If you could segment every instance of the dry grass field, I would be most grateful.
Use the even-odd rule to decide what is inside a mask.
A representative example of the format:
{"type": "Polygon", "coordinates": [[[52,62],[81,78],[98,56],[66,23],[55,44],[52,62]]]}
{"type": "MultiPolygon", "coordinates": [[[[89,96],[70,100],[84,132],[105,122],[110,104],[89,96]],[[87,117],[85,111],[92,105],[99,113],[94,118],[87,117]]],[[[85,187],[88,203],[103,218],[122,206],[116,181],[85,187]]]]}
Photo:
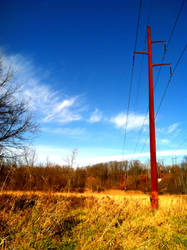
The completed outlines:
{"type": "Polygon", "coordinates": [[[187,249],[187,196],[165,195],[159,197],[160,206],[158,211],[153,212],[150,206],[149,196],[140,193],[116,191],[112,190],[105,193],[93,193],[87,192],[83,194],[67,193],[18,192],[2,192],[0,195],[0,243],[1,249],[187,249]]]}

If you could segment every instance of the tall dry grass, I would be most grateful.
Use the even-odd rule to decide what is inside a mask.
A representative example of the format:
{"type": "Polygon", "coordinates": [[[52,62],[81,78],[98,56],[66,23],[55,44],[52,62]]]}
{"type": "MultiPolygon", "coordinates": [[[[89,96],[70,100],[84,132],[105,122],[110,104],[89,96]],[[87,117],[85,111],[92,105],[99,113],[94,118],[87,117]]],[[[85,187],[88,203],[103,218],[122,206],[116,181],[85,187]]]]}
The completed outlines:
{"type": "Polygon", "coordinates": [[[93,194],[89,193],[85,194],[35,193],[8,192],[0,194],[0,243],[2,249],[187,249],[187,196],[160,196],[159,201],[160,205],[158,211],[153,212],[150,206],[150,201],[147,195],[127,193],[119,193],[115,195],[113,192],[106,194],[93,194]]]}

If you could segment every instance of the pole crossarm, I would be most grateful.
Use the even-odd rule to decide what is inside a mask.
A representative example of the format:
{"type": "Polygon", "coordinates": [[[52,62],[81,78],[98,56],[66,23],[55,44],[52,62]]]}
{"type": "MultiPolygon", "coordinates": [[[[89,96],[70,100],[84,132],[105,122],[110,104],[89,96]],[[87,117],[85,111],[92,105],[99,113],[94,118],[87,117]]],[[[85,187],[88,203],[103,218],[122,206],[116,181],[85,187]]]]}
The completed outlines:
{"type": "Polygon", "coordinates": [[[161,40],[157,41],[151,41],[151,43],[166,43],[166,41],[164,40],[161,40]]]}
{"type": "Polygon", "coordinates": [[[134,66],[135,54],[142,54],[149,55],[149,53],[147,52],[133,52],[133,64],[134,66]]]}
{"type": "Polygon", "coordinates": [[[133,52],[133,55],[138,54],[144,54],[148,55],[148,52],[133,52]]]}
{"type": "Polygon", "coordinates": [[[158,64],[152,64],[152,67],[158,66],[162,66],[167,65],[171,66],[171,63],[162,63],[158,64]]]}

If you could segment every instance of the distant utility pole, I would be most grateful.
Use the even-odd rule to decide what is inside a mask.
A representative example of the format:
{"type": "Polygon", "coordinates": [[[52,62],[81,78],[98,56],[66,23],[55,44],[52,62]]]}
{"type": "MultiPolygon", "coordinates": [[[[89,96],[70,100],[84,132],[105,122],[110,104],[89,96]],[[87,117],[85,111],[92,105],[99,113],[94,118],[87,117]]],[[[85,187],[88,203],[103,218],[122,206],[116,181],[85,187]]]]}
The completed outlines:
{"type": "Polygon", "coordinates": [[[164,159],[162,159],[160,160],[161,168],[161,178],[163,178],[165,173],[164,166],[164,159]]]}
{"type": "Polygon", "coordinates": [[[150,26],[147,27],[148,41],[148,52],[134,52],[134,56],[136,54],[143,54],[148,55],[148,61],[149,81],[149,123],[150,143],[150,151],[151,171],[151,200],[152,208],[154,209],[158,209],[158,178],[157,173],[156,152],[156,148],[155,129],[154,106],[154,98],[153,79],[153,75],[152,68],[155,66],[170,65],[170,69],[171,68],[171,64],[170,63],[152,64],[152,43],[162,43],[166,44],[166,41],[152,41],[151,38],[151,30],[150,26]]]}
{"type": "Polygon", "coordinates": [[[126,191],[127,187],[127,174],[125,172],[124,177],[124,191],[126,191]]]}
{"type": "Polygon", "coordinates": [[[175,170],[177,169],[177,157],[173,157],[175,158],[172,158],[172,169],[175,170]]]}
{"type": "Polygon", "coordinates": [[[159,169],[159,175],[158,173],[159,177],[159,178],[163,178],[164,174],[163,169],[164,164],[164,160],[162,159],[158,161],[159,169]]]}
{"type": "Polygon", "coordinates": [[[122,191],[123,187],[123,174],[121,174],[121,179],[120,188],[122,191]]]}

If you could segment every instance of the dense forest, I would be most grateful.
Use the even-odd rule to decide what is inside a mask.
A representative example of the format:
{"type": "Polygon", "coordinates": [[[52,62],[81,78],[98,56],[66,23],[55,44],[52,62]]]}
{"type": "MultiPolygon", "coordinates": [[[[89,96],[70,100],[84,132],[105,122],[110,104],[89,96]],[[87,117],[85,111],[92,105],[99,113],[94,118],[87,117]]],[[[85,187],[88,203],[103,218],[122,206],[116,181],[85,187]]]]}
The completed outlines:
{"type": "MultiPolygon", "coordinates": [[[[30,164],[17,163],[16,161],[0,161],[0,186],[1,190],[33,190],[65,192],[83,192],[87,190],[98,192],[109,189],[134,190],[138,190],[144,192],[150,192],[150,169],[139,161],[135,161],[127,161],[119,162],[115,161],[106,163],[102,163],[90,166],[74,168],[68,165],[64,166],[54,165],[50,163],[46,164],[46,166],[34,166],[30,164]]],[[[182,163],[178,165],[168,166],[170,165],[164,167],[158,163],[157,165],[158,173],[159,193],[174,193],[187,194],[187,157],[185,157],[182,163]]]]}

